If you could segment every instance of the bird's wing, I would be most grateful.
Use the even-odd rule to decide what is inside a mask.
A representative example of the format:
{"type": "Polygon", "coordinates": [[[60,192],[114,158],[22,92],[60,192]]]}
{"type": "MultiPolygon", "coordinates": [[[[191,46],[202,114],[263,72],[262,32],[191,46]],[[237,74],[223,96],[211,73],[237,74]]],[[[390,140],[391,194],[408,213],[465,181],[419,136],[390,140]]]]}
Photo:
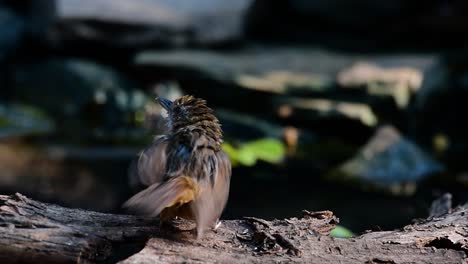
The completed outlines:
{"type": "Polygon", "coordinates": [[[157,138],[151,146],[142,151],[134,168],[130,171],[131,182],[138,183],[147,186],[160,182],[163,180],[166,170],[167,152],[167,148],[169,141],[168,137],[162,136],[157,138]]]}
{"type": "Polygon", "coordinates": [[[162,183],[156,183],[150,186],[146,189],[138,193],[125,202],[123,206],[125,208],[129,211],[154,217],[159,215],[163,209],[168,207],[177,206],[191,202],[195,197],[198,191],[197,186],[193,179],[191,177],[183,176],[172,178],[162,183]]]}
{"type": "Polygon", "coordinates": [[[205,166],[209,165],[211,168],[215,168],[212,172],[214,181],[212,182],[209,175],[205,175],[204,180],[200,183],[201,187],[198,196],[191,204],[197,223],[197,235],[200,237],[206,229],[214,226],[221,215],[228,200],[231,172],[231,164],[228,156],[224,151],[220,150],[209,155],[205,162],[209,162],[205,166]]]}

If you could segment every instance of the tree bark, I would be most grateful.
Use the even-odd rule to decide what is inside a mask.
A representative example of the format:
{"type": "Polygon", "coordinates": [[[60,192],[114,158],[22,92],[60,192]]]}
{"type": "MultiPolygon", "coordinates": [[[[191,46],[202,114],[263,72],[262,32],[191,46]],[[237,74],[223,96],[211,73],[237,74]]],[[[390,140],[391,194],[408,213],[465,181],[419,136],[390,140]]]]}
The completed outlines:
{"type": "Polygon", "coordinates": [[[97,262],[110,259],[121,244],[126,243],[144,242],[147,237],[158,232],[158,226],[154,220],[125,215],[106,214],[83,210],[66,208],[55,205],[38,202],[30,199],[20,194],[9,196],[0,195],[0,263],[78,263],[97,262]]]}
{"type": "Polygon", "coordinates": [[[280,262],[311,263],[467,263],[468,245],[468,204],[455,208],[449,213],[440,216],[418,221],[399,230],[369,232],[353,238],[343,239],[330,237],[329,233],[339,221],[330,211],[314,212],[303,211],[301,217],[269,221],[252,217],[247,217],[241,220],[226,220],[216,231],[210,232],[202,239],[196,240],[193,234],[194,223],[178,220],[166,226],[162,226],[154,219],[131,216],[99,213],[77,209],[70,209],[31,200],[20,194],[10,196],[0,196],[0,263],[88,263],[101,262],[142,263],[272,263],[280,262]],[[142,245],[150,237],[143,249],[137,253],[139,247],[133,246],[127,253],[123,253],[125,246],[134,245],[142,245]]]}

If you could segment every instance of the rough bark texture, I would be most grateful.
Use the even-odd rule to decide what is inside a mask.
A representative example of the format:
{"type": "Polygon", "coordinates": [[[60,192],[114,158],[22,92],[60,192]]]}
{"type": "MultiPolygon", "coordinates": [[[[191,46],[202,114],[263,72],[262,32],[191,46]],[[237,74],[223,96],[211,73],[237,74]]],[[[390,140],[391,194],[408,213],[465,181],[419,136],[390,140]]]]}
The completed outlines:
{"type": "Polygon", "coordinates": [[[142,241],[153,233],[157,233],[158,227],[151,219],[138,218],[133,216],[105,214],[77,209],[70,209],[50,204],[34,201],[20,194],[10,196],[0,195],[0,263],[77,263],[101,261],[111,258],[120,243],[134,243],[138,240],[142,241]]]}
{"type": "Polygon", "coordinates": [[[121,263],[160,263],[177,262],[200,263],[338,263],[467,263],[468,243],[468,204],[463,207],[456,208],[453,213],[407,226],[400,230],[391,231],[371,232],[352,239],[341,239],[329,237],[328,233],[337,221],[336,217],[329,211],[312,213],[306,211],[303,217],[290,219],[269,221],[253,218],[224,222],[224,227],[201,241],[174,241],[161,238],[153,238],[148,241],[146,248],[121,263]]]}
{"type": "Polygon", "coordinates": [[[124,215],[113,215],[60,207],[31,200],[19,194],[10,196],[0,196],[0,263],[23,262],[65,263],[70,262],[114,262],[120,258],[114,256],[121,253],[122,245],[138,242],[144,243],[144,239],[151,235],[143,250],[124,260],[120,263],[272,263],[282,262],[311,263],[467,263],[468,245],[468,204],[454,209],[448,214],[416,222],[399,230],[371,232],[349,239],[332,238],[328,234],[338,221],[331,211],[313,212],[303,211],[302,217],[269,221],[252,217],[236,220],[223,221],[221,226],[217,231],[208,233],[204,239],[194,240],[191,223],[179,221],[161,229],[154,220],[124,215]]]}

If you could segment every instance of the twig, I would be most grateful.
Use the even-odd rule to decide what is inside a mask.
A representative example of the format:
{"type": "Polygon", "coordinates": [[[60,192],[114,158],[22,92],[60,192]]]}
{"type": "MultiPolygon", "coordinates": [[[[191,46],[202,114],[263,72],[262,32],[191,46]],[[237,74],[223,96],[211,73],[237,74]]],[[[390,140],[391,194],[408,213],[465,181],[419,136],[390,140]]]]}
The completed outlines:
{"type": "Polygon", "coordinates": [[[265,220],[254,217],[245,217],[242,219],[249,220],[247,221],[258,223],[265,227],[269,228],[271,227],[269,223],[265,220]]]}
{"type": "Polygon", "coordinates": [[[297,256],[302,256],[302,251],[295,246],[290,240],[286,238],[282,235],[278,233],[272,235],[274,236],[278,244],[282,247],[286,249],[294,255],[297,256]]]}

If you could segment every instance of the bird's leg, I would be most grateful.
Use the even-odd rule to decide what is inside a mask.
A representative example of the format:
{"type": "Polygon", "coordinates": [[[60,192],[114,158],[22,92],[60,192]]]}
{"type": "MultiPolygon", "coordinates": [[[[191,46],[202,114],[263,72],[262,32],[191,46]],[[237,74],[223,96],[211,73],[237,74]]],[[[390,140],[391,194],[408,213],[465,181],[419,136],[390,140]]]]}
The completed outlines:
{"type": "Polygon", "coordinates": [[[215,222],[214,226],[213,227],[213,231],[215,231],[221,226],[221,222],[218,218],[215,222]]]}

